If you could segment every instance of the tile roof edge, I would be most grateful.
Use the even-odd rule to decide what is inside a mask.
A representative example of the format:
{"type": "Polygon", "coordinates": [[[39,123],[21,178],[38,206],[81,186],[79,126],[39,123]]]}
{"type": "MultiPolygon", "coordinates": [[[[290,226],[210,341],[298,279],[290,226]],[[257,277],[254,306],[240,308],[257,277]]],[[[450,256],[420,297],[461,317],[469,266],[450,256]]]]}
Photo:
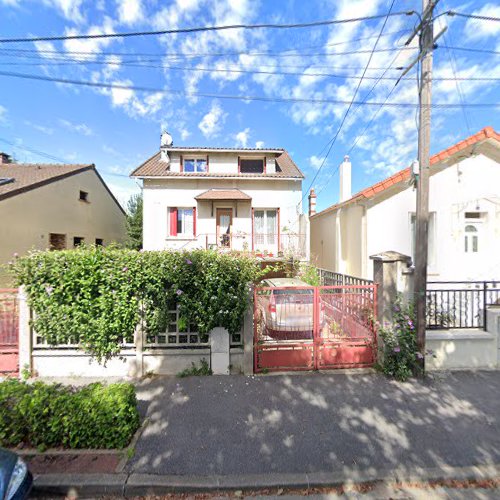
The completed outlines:
{"type": "MultiPolygon", "coordinates": [[[[344,202],[335,204],[311,216],[312,219],[317,216],[334,210],[355,201],[360,198],[368,199],[381,193],[393,186],[408,179],[410,175],[410,168],[408,167],[397,172],[391,176],[376,183],[360,191],[344,202]]],[[[500,133],[496,132],[490,125],[482,129],[478,132],[455,144],[431,156],[429,164],[433,165],[447,159],[468,147],[476,144],[483,140],[492,138],[496,140],[500,143],[500,133]]]]}

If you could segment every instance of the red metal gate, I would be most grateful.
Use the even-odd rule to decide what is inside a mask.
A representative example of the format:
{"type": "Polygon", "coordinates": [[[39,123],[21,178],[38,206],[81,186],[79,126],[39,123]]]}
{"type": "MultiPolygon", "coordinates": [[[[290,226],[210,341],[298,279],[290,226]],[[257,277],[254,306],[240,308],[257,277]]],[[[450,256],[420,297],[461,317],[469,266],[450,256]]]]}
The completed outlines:
{"type": "Polygon", "coordinates": [[[6,376],[11,375],[16,376],[19,372],[19,355],[18,339],[19,317],[17,294],[18,289],[0,289],[0,376],[6,376]]]}
{"type": "Polygon", "coordinates": [[[344,286],[300,287],[257,287],[254,294],[254,372],[333,369],[340,368],[367,367],[372,366],[376,358],[376,285],[348,285],[344,286]]]}

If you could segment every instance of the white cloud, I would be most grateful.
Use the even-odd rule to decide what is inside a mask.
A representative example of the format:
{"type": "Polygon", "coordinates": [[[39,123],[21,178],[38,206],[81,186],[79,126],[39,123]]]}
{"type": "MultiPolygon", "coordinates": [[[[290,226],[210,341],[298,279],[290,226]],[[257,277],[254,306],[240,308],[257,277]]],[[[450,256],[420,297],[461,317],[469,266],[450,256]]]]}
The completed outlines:
{"type": "Polygon", "coordinates": [[[13,7],[17,7],[19,4],[20,0],[0,0],[0,3],[5,5],[8,6],[13,7]]]}
{"type": "Polygon", "coordinates": [[[94,134],[93,130],[88,126],[85,124],[76,124],[64,119],[60,119],[59,121],[62,126],[69,130],[82,135],[86,136],[90,136],[94,134]]]}
{"type": "MultiPolygon", "coordinates": [[[[491,21],[487,21],[472,19],[468,19],[464,29],[464,33],[469,40],[474,40],[492,37],[497,38],[500,34],[500,23],[491,21]]],[[[490,3],[485,5],[480,9],[472,13],[475,15],[500,18],[500,5],[490,3]]]]}
{"type": "Polygon", "coordinates": [[[56,53],[57,52],[55,47],[53,43],[46,41],[36,41],[38,42],[34,42],[35,47],[42,58],[46,58],[50,59],[54,58],[54,53],[56,53]]]}
{"type": "Polygon", "coordinates": [[[0,123],[5,123],[7,120],[7,110],[4,106],[0,105],[0,123]]]}
{"type": "MultiPolygon", "coordinates": [[[[309,163],[312,168],[316,170],[320,168],[323,163],[324,159],[324,157],[319,157],[315,155],[311,155],[313,156],[309,157],[309,163]]],[[[324,164],[325,166],[328,162],[328,161],[327,159],[324,164]]]]}
{"type": "Polygon", "coordinates": [[[141,0],[116,0],[118,8],[118,13],[120,22],[124,24],[131,25],[143,20],[144,16],[141,0]]]}
{"type": "Polygon", "coordinates": [[[190,137],[191,133],[186,129],[185,128],[181,128],[180,131],[181,136],[181,140],[183,140],[183,141],[190,137]]]}
{"type": "Polygon", "coordinates": [[[236,144],[237,147],[241,147],[246,148],[248,144],[248,142],[250,135],[250,130],[251,129],[247,128],[242,131],[238,132],[235,136],[236,144]]]}
{"type": "Polygon", "coordinates": [[[49,127],[44,126],[39,124],[33,123],[29,121],[25,121],[25,124],[47,135],[52,135],[54,131],[54,129],[49,127]]]}
{"type": "Polygon", "coordinates": [[[256,149],[260,149],[264,148],[265,144],[264,141],[256,141],[255,146],[256,149]]]}
{"type": "MultiPolygon", "coordinates": [[[[108,38],[96,38],[92,39],[70,39],[64,41],[64,47],[67,52],[83,53],[73,55],[74,58],[78,60],[93,60],[96,54],[100,53],[102,49],[112,43],[112,39],[108,38]]],[[[101,26],[95,25],[90,27],[87,31],[83,31],[71,28],[65,30],[65,34],[68,36],[72,36],[82,34],[88,35],[107,34],[111,34],[115,33],[113,20],[106,16],[101,26]]]]}
{"type": "Polygon", "coordinates": [[[76,23],[82,23],[85,19],[80,10],[84,0],[43,0],[45,4],[51,6],[55,8],[61,12],[65,18],[76,23]]]}
{"type": "Polygon", "coordinates": [[[204,115],[198,126],[201,131],[206,138],[211,138],[217,136],[221,129],[224,123],[228,113],[224,113],[220,105],[216,102],[214,102],[209,112],[204,115]]]}

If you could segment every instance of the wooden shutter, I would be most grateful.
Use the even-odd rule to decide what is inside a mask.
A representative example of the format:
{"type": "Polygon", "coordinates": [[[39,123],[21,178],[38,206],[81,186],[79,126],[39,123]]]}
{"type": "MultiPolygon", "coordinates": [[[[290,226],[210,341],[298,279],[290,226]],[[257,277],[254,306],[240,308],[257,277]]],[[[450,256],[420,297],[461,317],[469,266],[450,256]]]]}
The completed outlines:
{"type": "Polygon", "coordinates": [[[195,237],[197,236],[196,227],[196,207],[193,207],[193,236],[195,237]]]}
{"type": "Polygon", "coordinates": [[[177,208],[170,208],[170,233],[169,231],[170,236],[177,236],[177,208]]]}

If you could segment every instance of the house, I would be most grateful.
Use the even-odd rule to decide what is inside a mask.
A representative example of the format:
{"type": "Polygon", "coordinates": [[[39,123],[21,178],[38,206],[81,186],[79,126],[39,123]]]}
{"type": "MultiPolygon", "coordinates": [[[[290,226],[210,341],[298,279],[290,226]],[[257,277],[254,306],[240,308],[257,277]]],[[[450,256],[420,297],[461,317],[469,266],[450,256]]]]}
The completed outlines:
{"type": "Polygon", "coordinates": [[[131,177],[143,179],[144,210],[143,215],[143,246],[145,250],[212,248],[253,251],[274,256],[283,253],[305,254],[308,248],[306,239],[307,222],[302,213],[302,173],[284,149],[196,147],[183,147],[173,146],[171,137],[164,132],[160,150],[131,173],[131,177]]]}
{"type": "MultiPolygon", "coordinates": [[[[82,243],[106,245],[112,242],[126,242],[126,214],[93,165],[47,164],[25,164],[11,163],[9,155],[0,153],[0,265],[6,264],[16,253],[21,255],[32,249],[63,249],[72,248],[82,243]]],[[[8,283],[6,271],[0,268],[0,286],[8,283]]]]}
{"type": "MultiPolygon", "coordinates": [[[[431,157],[429,203],[429,232],[428,273],[429,281],[491,280],[500,277],[500,134],[489,127],[431,157]]],[[[320,267],[340,273],[372,279],[372,265],[369,256],[391,250],[414,257],[416,192],[411,181],[412,176],[409,167],[351,197],[350,175],[351,165],[347,156],[340,168],[340,202],[310,217],[311,245],[311,259],[320,267]]]]}

